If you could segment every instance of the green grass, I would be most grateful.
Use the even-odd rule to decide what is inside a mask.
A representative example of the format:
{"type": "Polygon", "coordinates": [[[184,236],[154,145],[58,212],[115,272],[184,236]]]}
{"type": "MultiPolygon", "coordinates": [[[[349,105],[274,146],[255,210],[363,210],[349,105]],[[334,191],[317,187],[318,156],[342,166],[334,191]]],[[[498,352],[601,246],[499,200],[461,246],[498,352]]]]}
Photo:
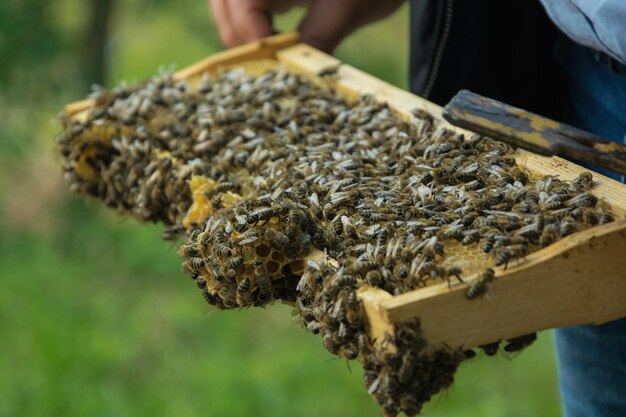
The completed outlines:
{"type": "MultiPolygon", "coordinates": [[[[320,338],[310,334],[292,320],[290,308],[284,305],[230,312],[213,312],[204,302],[190,279],[181,272],[175,245],[160,241],[160,225],[141,225],[118,216],[97,203],[70,196],[63,188],[46,193],[24,180],[28,173],[44,188],[53,190],[61,175],[54,165],[50,139],[57,127],[49,123],[76,85],[70,79],[58,89],[42,92],[40,96],[12,103],[3,113],[0,148],[0,417],[19,416],[134,416],[204,416],[377,416],[379,410],[362,385],[362,372],[358,364],[336,359],[323,349],[320,338]],[[37,157],[43,152],[52,168],[43,167],[37,157]]],[[[155,73],[159,66],[174,64],[179,68],[221,49],[203,1],[166,2],[155,0],[135,0],[118,3],[109,53],[112,60],[110,83],[138,80],[155,73]]],[[[547,333],[531,348],[512,360],[503,357],[475,359],[461,366],[455,386],[432,401],[424,410],[427,416],[558,416],[559,409],[554,356],[551,338],[547,333]]],[[[392,19],[363,30],[342,45],[337,53],[343,60],[405,88],[408,45],[406,8],[392,19]]],[[[57,12],[71,33],[80,21],[66,13],[82,9],[76,0],[61,0],[57,12]]],[[[294,26],[299,11],[276,20],[282,31],[294,26]]],[[[9,105],[0,92],[0,103],[9,105]]]]}

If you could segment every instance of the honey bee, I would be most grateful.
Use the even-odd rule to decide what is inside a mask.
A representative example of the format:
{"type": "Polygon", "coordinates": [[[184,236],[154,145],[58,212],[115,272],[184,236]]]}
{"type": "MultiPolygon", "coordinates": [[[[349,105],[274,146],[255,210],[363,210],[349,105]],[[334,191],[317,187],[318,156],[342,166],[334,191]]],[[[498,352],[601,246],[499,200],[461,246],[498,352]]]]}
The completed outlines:
{"type": "Polygon", "coordinates": [[[347,343],[341,346],[340,350],[341,354],[347,359],[349,360],[353,360],[357,358],[358,356],[358,349],[351,343],[347,343]]]}
{"type": "Polygon", "coordinates": [[[174,225],[168,227],[162,232],[161,237],[163,240],[170,241],[176,240],[184,230],[184,228],[180,225],[174,225]]]}
{"type": "Polygon", "coordinates": [[[268,228],[265,232],[265,236],[272,245],[277,248],[282,249],[286,248],[289,245],[290,241],[289,237],[285,234],[279,231],[272,228],[268,228]]]}
{"type": "Polygon", "coordinates": [[[341,215],[341,221],[343,225],[343,230],[346,236],[353,239],[358,239],[358,237],[357,228],[347,216],[343,215],[342,217],[341,215]]]}
{"type": "Polygon", "coordinates": [[[467,293],[467,299],[473,299],[480,296],[485,294],[492,283],[495,277],[495,273],[493,269],[487,268],[470,286],[467,293]]]}
{"type": "MultiPolygon", "coordinates": [[[[582,209],[581,214],[583,221],[589,224],[594,226],[598,224],[600,221],[600,217],[594,210],[588,209],[582,209]]],[[[571,214],[574,215],[574,213],[571,214]]]]}
{"type": "Polygon", "coordinates": [[[206,286],[206,281],[203,277],[199,277],[195,279],[196,285],[199,289],[204,289],[206,286]]]}
{"type": "Polygon", "coordinates": [[[531,334],[525,335],[511,339],[507,340],[507,344],[504,346],[504,350],[509,353],[516,352],[521,350],[527,347],[531,344],[538,338],[536,333],[531,334]]]}
{"type": "Polygon", "coordinates": [[[237,305],[236,296],[236,290],[229,286],[221,286],[218,290],[218,295],[222,301],[222,302],[226,308],[232,308],[237,305]]]}
{"type": "Polygon", "coordinates": [[[217,297],[211,293],[208,289],[204,289],[204,290],[202,293],[203,297],[205,300],[209,305],[216,305],[218,302],[217,297]]]}
{"type": "Polygon", "coordinates": [[[258,240],[260,235],[261,235],[261,231],[254,229],[250,229],[245,232],[241,233],[238,237],[233,240],[233,243],[244,246],[245,245],[249,245],[258,240]]]}
{"type": "Polygon", "coordinates": [[[491,235],[488,235],[484,240],[483,242],[482,249],[485,253],[487,253],[491,252],[493,248],[496,241],[495,236],[491,235]]]}
{"type": "Polygon", "coordinates": [[[560,235],[563,237],[567,236],[575,232],[576,232],[577,227],[575,222],[573,221],[569,221],[565,220],[561,222],[560,221],[559,229],[560,235]]]}
{"type": "Polygon", "coordinates": [[[238,184],[234,182],[222,182],[215,185],[214,191],[218,193],[222,193],[226,191],[238,191],[240,188],[239,184],[238,184]]]}
{"type": "Polygon", "coordinates": [[[375,262],[368,260],[356,260],[352,265],[351,269],[355,272],[362,273],[366,273],[369,271],[376,269],[379,265],[375,262]]]}
{"type": "Polygon", "coordinates": [[[527,191],[529,192],[525,193],[523,202],[528,205],[533,206],[537,205],[539,202],[539,195],[537,192],[533,191],[527,191]]]}
{"type": "Polygon", "coordinates": [[[248,224],[256,224],[262,221],[267,221],[271,218],[277,216],[281,213],[281,209],[277,207],[264,207],[251,212],[248,216],[248,224]]]}
{"type": "Polygon", "coordinates": [[[321,69],[317,72],[317,75],[322,78],[330,78],[338,76],[338,72],[339,70],[340,64],[336,64],[338,65],[327,66],[321,69]]]}
{"type": "Polygon", "coordinates": [[[416,271],[417,275],[421,276],[430,275],[432,271],[436,268],[436,263],[429,259],[424,259],[418,266],[416,271]]]}
{"type": "Polygon", "coordinates": [[[562,200],[559,194],[554,194],[550,196],[541,204],[541,208],[545,210],[556,210],[560,209],[565,206],[564,200],[562,200]]]}
{"type": "Polygon", "coordinates": [[[312,320],[307,323],[307,329],[311,331],[314,334],[318,334],[322,328],[323,327],[321,323],[320,322],[315,320],[312,320]]]}
{"type": "Polygon", "coordinates": [[[607,211],[603,210],[602,209],[599,213],[599,224],[603,225],[609,223],[613,222],[615,220],[613,214],[607,211]]]}
{"type": "Polygon", "coordinates": [[[193,257],[189,259],[189,264],[192,270],[197,270],[202,269],[205,265],[205,263],[203,259],[199,257],[193,257]]]}
{"type": "Polygon", "coordinates": [[[230,257],[227,263],[230,269],[235,270],[239,268],[243,263],[244,261],[243,257],[240,256],[230,257]]]}
{"type": "Polygon", "coordinates": [[[444,236],[448,238],[453,238],[457,240],[462,241],[464,236],[463,229],[467,226],[465,226],[460,222],[458,220],[447,226],[445,232],[444,231],[444,236]]]}
{"type": "Polygon", "coordinates": [[[222,195],[219,194],[214,196],[210,199],[211,206],[214,211],[219,210],[222,206],[222,195]]]}
{"type": "Polygon", "coordinates": [[[369,338],[366,333],[362,332],[359,332],[357,336],[357,345],[359,352],[360,352],[365,355],[367,352],[371,351],[371,343],[369,338]]]}
{"type": "Polygon", "coordinates": [[[566,204],[570,207],[595,207],[598,201],[597,197],[592,194],[588,193],[581,193],[567,200],[566,204]]]}
{"type": "Polygon", "coordinates": [[[516,166],[512,166],[511,170],[509,172],[515,182],[518,182],[524,185],[528,183],[528,175],[518,167],[516,166]]]}
{"type": "Polygon", "coordinates": [[[542,248],[548,246],[553,243],[558,239],[561,234],[560,227],[555,224],[548,224],[544,229],[539,240],[539,244],[542,248]]]}
{"type": "Polygon", "coordinates": [[[335,235],[339,236],[343,234],[344,226],[343,228],[343,223],[339,218],[339,221],[337,217],[335,217],[331,223],[335,235]]]}
{"type": "MultiPolygon", "coordinates": [[[[457,266],[454,266],[447,269],[447,275],[448,277],[453,276],[455,276],[457,280],[461,283],[465,282],[461,279],[462,270],[461,268],[457,266]]],[[[449,285],[449,281],[448,279],[448,283],[449,285]]]]}
{"type": "Polygon", "coordinates": [[[227,258],[231,256],[232,254],[231,250],[228,246],[221,244],[216,244],[215,247],[215,252],[218,257],[223,258],[227,258]]]}
{"type": "Polygon", "coordinates": [[[398,264],[394,269],[394,275],[403,280],[407,278],[409,275],[409,269],[406,265],[402,264],[398,264]]]}
{"type": "Polygon", "coordinates": [[[349,291],[345,298],[346,300],[346,305],[350,308],[354,308],[357,306],[358,302],[356,291],[349,291]]]}
{"type": "Polygon", "coordinates": [[[210,270],[215,280],[219,281],[223,281],[225,279],[225,275],[222,272],[220,268],[214,265],[210,270]]]}
{"type": "Polygon", "coordinates": [[[463,353],[466,359],[470,359],[475,357],[476,356],[476,352],[474,350],[470,349],[463,351],[463,353]]]}
{"type": "Polygon", "coordinates": [[[290,226],[296,229],[302,228],[305,224],[307,220],[307,219],[306,215],[304,211],[299,209],[293,209],[291,210],[290,210],[288,215],[288,219],[290,226]]]}
{"type": "Polygon", "coordinates": [[[437,236],[434,236],[430,238],[423,241],[419,244],[417,249],[425,256],[431,257],[433,258],[437,255],[443,256],[444,250],[444,246],[439,240],[437,236]]]}
{"type": "Polygon", "coordinates": [[[563,209],[567,211],[563,217],[567,216],[567,212],[569,212],[570,217],[578,221],[583,221],[584,211],[582,208],[576,208],[574,209],[563,209]]]}
{"type": "Polygon", "coordinates": [[[586,190],[592,188],[594,184],[593,180],[593,176],[592,173],[588,172],[582,172],[578,177],[573,180],[574,185],[586,190]]]}
{"type": "Polygon", "coordinates": [[[245,307],[250,305],[252,297],[250,292],[251,286],[251,282],[248,277],[244,277],[237,286],[236,295],[236,300],[237,304],[241,307],[245,307]]]}
{"type": "MultiPolygon", "coordinates": [[[[312,193],[309,197],[310,207],[312,215],[319,220],[323,218],[323,209],[319,202],[319,198],[317,193],[312,193]]],[[[303,226],[307,218],[305,213],[301,210],[295,208],[302,213],[295,214],[299,217],[298,218],[302,220],[302,223],[293,227],[298,227],[303,226]]],[[[290,224],[294,224],[294,219],[290,216],[292,216],[291,211],[290,213],[289,220],[290,224]]]]}
{"type": "Polygon", "coordinates": [[[500,341],[483,345],[480,345],[479,348],[481,348],[487,356],[494,356],[498,351],[500,343],[500,341]]]}
{"type": "Polygon", "coordinates": [[[470,245],[470,244],[478,242],[480,240],[481,236],[480,230],[474,230],[468,230],[464,232],[463,231],[463,236],[462,243],[466,245],[470,245]]]}
{"type": "Polygon", "coordinates": [[[376,287],[378,287],[382,286],[383,282],[382,277],[379,271],[375,270],[371,270],[367,272],[366,276],[366,280],[369,285],[376,287]]]}
{"type": "Polygon", "coordinates": [[[537,182],[536,187],[538,191],[542,191],[548,193],[552,191],[552,188],[556,186],[560,181],[557,176],[547,175],[537,182]]]}
{"type": "Polygon", "coordinates": [[[412,351],[408,351],[403,354],[400,367],[398,371],[398,378],[399,382],[403,384],[407,384],[411,379],[413,375],[414,368],[414,364],[417,362],[412,351]]]}
{"type": "Polygon", "coordinates": [[[513,259],[522,257],[528,254],[529,246],[518,244],[498,248],[495,255],[496,259],[496,266],[505,265],[505,270],[507,267],[509,262],[513,259]]]}
{"type": "Polygon", "coordinates": [[[197,257],[201,254],[200,253],[194,244],[187,244],[182,246],[181,247],[179,251],[179,256],[184,257],[197,257]]]}
{"type": "Polygon", "coordinates": [[[543,229],[543,223],[540,228],[540,223],[532,223],[522,227],[516,231],[515,236],[534,241],[539,237],[543,229]]]}
{"type": "MultiPolygon", "coordinates": [[[[325,333],[323,337],[323,346],[331,353],[336,355],[339,354],[339,349],[340,351],[341,344],[336,341],[332,333],[325,333]]],[[[310,330],[315,334],[315,333],[319,333],[319,329],[316,328],[315,330],[309,329],[310,330]]],[[[313,322],[311,323],[316,323],[317,326],[317,322],[313,322]]]]}
{"type": "Polygon", "coordinates": [[[347,321],[346,320],[346,309],[343,303],[343,298],[339,298],[339,299],[335,304],[333,310],[333,314],[332,314],[335,318],[341,322],[347,321]]]}
{"type": "Polygon", "coordinates": [[[427,346],[427,342],[424,339],[416,329],[410,326],[404,326],[397,329],[396,336],[396,343],[400,346],[411,347],[417,351],[421,350],[427,346]]]}
{"type": "Polygon", "coordinates": [[[259,301],[262,303],[269,301],[272,295],[273,290],[270,276],[265,265],[262,261],[256,261],[254,268],[254,276],[256,284],[259,290],[259,301]]]}

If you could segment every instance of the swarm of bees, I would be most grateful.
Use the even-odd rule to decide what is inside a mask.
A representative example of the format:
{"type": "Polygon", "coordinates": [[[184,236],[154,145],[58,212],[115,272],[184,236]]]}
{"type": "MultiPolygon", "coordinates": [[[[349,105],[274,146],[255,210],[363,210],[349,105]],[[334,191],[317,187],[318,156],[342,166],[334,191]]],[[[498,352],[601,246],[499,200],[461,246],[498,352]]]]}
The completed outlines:
{"type": "MultiPolygon", "coordinates": [[[[480,271],[480,278],[469,284],[467,298],[473,300],[489,292],[495,274],[489,266],[507,266],[536,250],[584,228],[613,221],[613,216],[591,192],[594,177],[587,172],[571,182],[554,177],[532,178],[517,164],[509,146],[478,135],[468,137],[439,126],[429,114],[417,109],[411,117],[402,116],[367,95],[350,101],[335,93],[326,80],[324,86],[279,68],[256,77],[236,68],[189,82],[162,75],[137,86],[91,93],[96,105],[80,117],[62,117],[64,132],[56,138],[66,178],[72,190],[102,199],[106,205],[144,221],[161,222],[166,226],[163,239],[172,240],[184,234],[186,241],[180,248],[184,271],[190,275],[208,303],[221,309],[262,306],[277,299],[293,304],[307,329],[323,338],[323,345],[334,354],[364,363],[366,387],[389,416],[401,411],[413,416],[432,395],[451,384],[456,367],[475,351],[429,350],[416,322],[397,325],[395,334],[376,348],[366,333],[365,317],[355,291],[366,284],[397,295],[436,283],[459,286],[465,275],[480,271]],[[486,257],[479,271],[454,253],[465,247],[486,257]],[[188,185],[199,179],[210,185],[195,191],[188,185]]],[[[503,342],[503,351],[515,352],[529,345],[536,335],[529,335],[503,342]]],[[[488,356],[499,351],[500,341],[481,347],[488,356]]]]}

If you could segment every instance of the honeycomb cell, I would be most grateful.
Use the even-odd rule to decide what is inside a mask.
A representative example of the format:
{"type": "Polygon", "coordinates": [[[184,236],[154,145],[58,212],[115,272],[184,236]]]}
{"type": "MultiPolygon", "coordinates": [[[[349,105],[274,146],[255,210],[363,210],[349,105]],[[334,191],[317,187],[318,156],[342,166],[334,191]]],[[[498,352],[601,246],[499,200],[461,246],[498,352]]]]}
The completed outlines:
{"type": "Polygon", "coordinates": [[[295,274],[300,274],[302,273],[304,269],[304,265],[305,265],[303,260],[295,260],[289,264],[290,266],[290,270],[295,274]]]}
{"type": "Polygon", "coordinates": [[[266,265],[268,272],[271,272],[269,273],[273,274],[277,273],[280,269],[280,264],[277,262],[273,261],[269,261],[266,265]]]}
{"type": "Polygon", "coordinates": [[[285,261],[285,257],[282,253],[277,251],[273,251],[271,256],[274,261],[281,263],[285,261]]]}
{"type": "Polygon", "coordinates": [[[260,245],[256,247],[256,253],[259,257],[264,258],[268,257],[272,251],[270,246],[264,245],[260,245]]]}

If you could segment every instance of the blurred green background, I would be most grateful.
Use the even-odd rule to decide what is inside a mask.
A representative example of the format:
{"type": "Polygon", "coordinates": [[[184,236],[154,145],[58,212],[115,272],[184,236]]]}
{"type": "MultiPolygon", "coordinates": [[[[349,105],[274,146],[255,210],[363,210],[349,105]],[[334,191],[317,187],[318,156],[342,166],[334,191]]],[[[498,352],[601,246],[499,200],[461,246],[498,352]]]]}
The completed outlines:
{"type": "MultiPolygon", "coordinates": [[[[0,10],[0,416],[153,416],[377,416],[379,410],[362,385],[360,365],[336,359],[324,350],[319,339],[294,322],[288,306],[219,313],[210,310],[191,281],[181,272],[176,246],[159,240],[160,226],[141,225],[113,214],[95,201],[85,201],[66,192],[53,151],[52,138],[59,129],[55,117],[64,104],[84,96],[94,81],[111,87],[123,80],[132,82],[152,75],[162,66],[179,68],[222,49],[203,0],[55,0],[2,0],[0,10]]],[[[553,348],[550,334],[544,333],[536,344],[513,360],[501,356],[491,359],[479,357],[462,366],[455,385],[426,405],[425,416],[556,416],[560,413],[553,348]]],[[[386,21],[364,29],[343,43],[337,52],[341,59],[405,89],[407,85],[408,20],[406,7],[386,21]]],[[[281,30],[291,30],[302,12],[296,11],[275,20],[281,30]]]]}

